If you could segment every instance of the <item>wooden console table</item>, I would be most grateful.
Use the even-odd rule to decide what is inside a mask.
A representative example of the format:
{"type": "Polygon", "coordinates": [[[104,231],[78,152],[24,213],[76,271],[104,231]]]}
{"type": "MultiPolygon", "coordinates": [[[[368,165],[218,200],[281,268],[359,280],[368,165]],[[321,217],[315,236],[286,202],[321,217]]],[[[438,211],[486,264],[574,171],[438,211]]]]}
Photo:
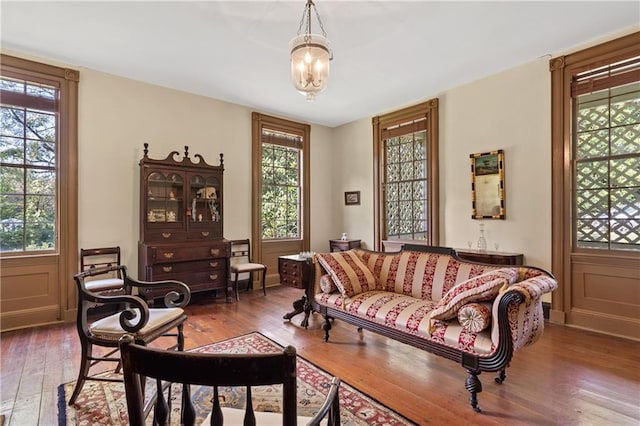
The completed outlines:
{"type": "Polygon", "coordinates": [[[491,251],[481,252],[476,250],[460,249],[455,249],[459,257],[463,259],[477,262],[501,265],[524,265],[524,255],[521,253],[512,253],[491,251]]]}
{"type": "Polygon", "coordinates": [[[279,256],[278,261],[278,268],[281,284],[305,290],[303,296],[293,302],[293,306],[294,310],[284,315],[283,319],[289,320],[295,316],[304,312],[305,316],[300,325],[307,328],[310,314],[312,310],[310,301],[313,296],[311,287],[313,284],[313,266],[310,258],[303,257],[297,255],[291,255],[279,256]]]}
{"type": "MultiPolygon", "coordinates": [[[[521,253],[513,253],[492,251],[480,252],[476,250],[468,249],[455,249],[459,257],[463,259],[477,262],[501,265],[524,265],[524,255],[521,253]]],[[[383,251],[388,252],[395,252],[400,251],[405,244],[410,244],[427,245],[423,240],[383,240],[383,251]]]]}
{"type": "Polygon", "coordinates": [[[356,240],[354,239],[343,240],[339,239],[329,240],[330,252],[339,251],[346,251],[355,248],[361,248],[361,240],[359,239],[356,240]]]}

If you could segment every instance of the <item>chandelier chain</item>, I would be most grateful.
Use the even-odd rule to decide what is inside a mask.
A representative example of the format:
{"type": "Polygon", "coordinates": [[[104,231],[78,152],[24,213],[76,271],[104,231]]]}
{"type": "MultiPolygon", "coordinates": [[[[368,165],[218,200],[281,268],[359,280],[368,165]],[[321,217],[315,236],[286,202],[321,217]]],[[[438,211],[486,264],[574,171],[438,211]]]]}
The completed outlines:
{"type": "Polygon", "coordinates": [[[323,36],[324,36],[326,39],[327,35],[325,31],[318,11],[315,5],[312,0],[308,0],[302,15],[297,33],[297,35],[300,35],[304,25],[305,29],[305,34],[307,37],[311,35],[311,8],[313,7],[314,12],[323,36]],[[304,24],[306,20],[306,25],[304,24]]]}

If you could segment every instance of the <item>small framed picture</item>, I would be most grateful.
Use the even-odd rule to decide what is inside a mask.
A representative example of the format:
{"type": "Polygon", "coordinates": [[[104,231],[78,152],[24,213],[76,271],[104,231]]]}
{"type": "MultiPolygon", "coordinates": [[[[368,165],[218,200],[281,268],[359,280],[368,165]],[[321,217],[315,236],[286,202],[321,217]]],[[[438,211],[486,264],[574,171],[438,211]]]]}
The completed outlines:
{"type": "Polygon", "coordinates": [[[345,201],[345,205],[360,205],[360,191],[348,191],[344,193],[345,201]]]}

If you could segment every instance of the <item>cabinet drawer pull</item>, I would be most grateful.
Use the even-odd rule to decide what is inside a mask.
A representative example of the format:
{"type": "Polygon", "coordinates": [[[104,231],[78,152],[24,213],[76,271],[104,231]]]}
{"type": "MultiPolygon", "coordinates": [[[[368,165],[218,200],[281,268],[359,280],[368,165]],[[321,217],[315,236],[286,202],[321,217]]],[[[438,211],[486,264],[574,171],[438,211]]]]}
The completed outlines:
{"type": "Polygon", "coordinates": [[[163,232],[162,234],[163,238],[165,238],[166,239],[171,237],[172,233],[167,232],[163,232]]]}
{"type": "Polygon", "coordinates": [[[164,266],[163,269],[164,272],[170,272],[172,271],[172,267],[170,266],[164,266]]]}
{"type": "Polygon", "coordinates": [[[216,280],[218,278],[218,274],[212,274],[208,277],[212,280],[216,280]]]}
{"type": "Polygon", "coordinates": [[[173,258],[174,254],[173,252],[164,252],[163,255],[166,259],[170,259],[173,258]]]}
{"type": "Polygon", "coordinates": [[[214,268],[218,266],[220,264],[217,262],[210,262],[210,266],[214,268]]]}
{"type": "Polygon", "coordinates": [[[209,236],[210,232],[208,231],[202,231],[201,233],[203,237],[205,237],[209,236]]]}
{"type": "Polygon", "coordinates": [[[211,255],[215,255],[213,256],[219,255],[220,251],[220,249],[216,248],[214,248],[210,250],[211,255]]]}

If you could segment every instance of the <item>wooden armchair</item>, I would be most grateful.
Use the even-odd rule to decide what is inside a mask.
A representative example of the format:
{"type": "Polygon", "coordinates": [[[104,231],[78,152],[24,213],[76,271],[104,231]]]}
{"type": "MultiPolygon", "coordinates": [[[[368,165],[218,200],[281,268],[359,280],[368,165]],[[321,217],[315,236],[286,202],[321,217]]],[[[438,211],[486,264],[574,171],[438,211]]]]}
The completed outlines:
{"type": "Polygon", "coordinates": [[[144,347],[135,343],[133,336],[124,336],[120,342],[126,395],[130,426],[141,426],[145,424],[145,403],[141,377],[156,378],[156,388],[154,415],[154,424],[164,425],[169,424],[171,411],[164,393],[166,382],[182,384],[181,416],[180,425],[194,425],[196,418],[196,411],[190,397],[190,384],[194,384],[213,387],[213,410],[202,424],[217,426],[225,424],[246,426],[270,424],[281,424],[285,426],[292,426],[302,424],[314,426],[319,424],[325,417],[329,426],[336,426],[340,424],[338,387],[341,381],[337,378],[333,379],[328,393],[322,406],[313,418],[297,416],[296,376],[296,349],[290,345],[281,352],[273,354],[209,354],[168,351],[144,347]],[[251,386],[266,385],[283,384],[282,414],[259,412],[254,412],[251,397],[251,386]],[[217,386],[246,386],[247,401],[245,410],[220,406],[217,386]]]}
{"type": "MultiPolygon", "coordinates": [[[[187,317],[182,308],[187,305],[190,299],[190,290],[186,284],[176,281],[142,282],[129,277],[125,266],[115,265],[101,268],[92,268],[74,275],[78,293],[77,327],[82,349],[80,370],[74,391],[69,401],[69,405],[74,404],[86,380],[117,381],[121,380],[90,375],[90,368],[102,361],[117,362],[116,372],[120,366],[120,357],[111,356],[118,350],[118,341],[125,334],[130,334],[137,344],[144,345],[162,336],[172,336],[177,338],[177,342],[169,349],[183,350],[184,345],[183,324],[187,317]],[[149,308],[145,301],[133,293],[134,288],[160,286],[172,288],[164,298],[166,308],[149,308]],[[123,294],[105,295],[90,289],[93,278],[101,276],[115,276],[120,280],[123,294]],[[109,305],[118,307],[118,312],[94,320],[87,314],[91,308],[109,305]],[[93,345],[115,348],[104,355],[94,356],[93,345]],[[175,328],[176,332],[169,332],[175,328]]],[[[115,289],[119,283],[115,281],[111,281],[110,289],[115,289]]],[[[103,291],[106,286],[100,286],[98,291],[103,291]]]]}

